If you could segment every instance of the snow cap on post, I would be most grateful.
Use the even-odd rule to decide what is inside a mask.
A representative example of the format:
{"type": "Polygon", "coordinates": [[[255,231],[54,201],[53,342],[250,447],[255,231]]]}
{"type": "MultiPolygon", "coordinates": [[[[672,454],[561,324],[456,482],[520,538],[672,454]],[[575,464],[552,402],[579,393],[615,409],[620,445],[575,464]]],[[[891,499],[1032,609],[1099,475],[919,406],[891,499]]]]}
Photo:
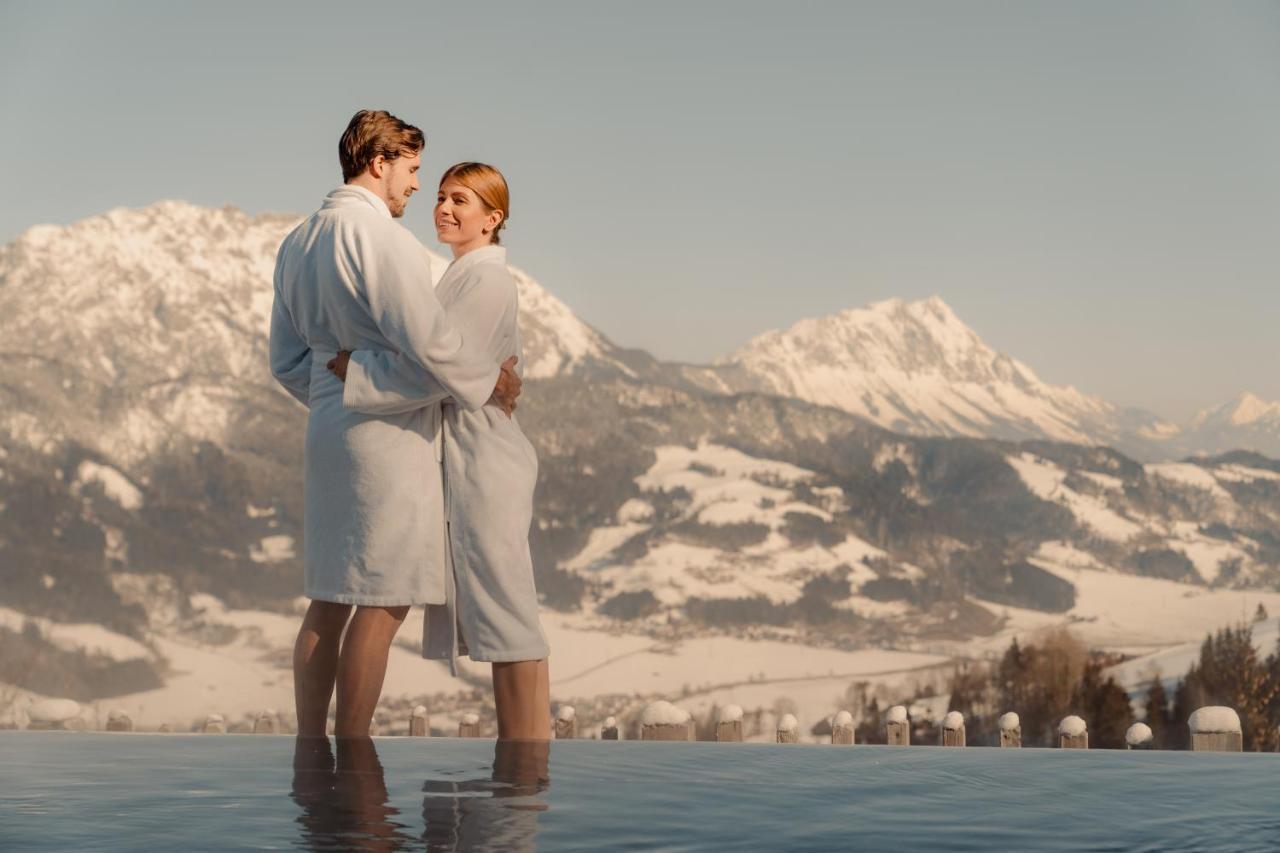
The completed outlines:
{"type": "Polygon", "coordinates": [[[1242,732],[1240,720],[1236,711],[1231,708],[1222,706],[1208,706],[1197,709],[1191,716],[1188,722],[1192,734],[1223,733],[1238,734],[1242,732]]]}
{"type": "Polygon", "coordinates": [[[1085,733],[1087,728],[1085,721],[1078,716],[1071,715],[1061,719],[1058,730],[1060,735],[1065,735],[1069,737],[1077,737],[1085,733]]]}
{"type": "Polygon", "coordinates": [[[557,715],[558,720],[567,722],[575,719],[576,715],[576,711],[574,707],[570,705],[564,705],[559,708],[557,715]]]}
{"type": "Polygon", "coordinates": [[[37,702],[30,706],[27,712],[31,721],[47,724],[62,724],[80,715],[81,707],[79,703],[70,699],[46,699],[37,702]]]}
{"type": "Polygon", "coordinates": [[[1152,731],[1148,725],[1144,723],[1139,722],[1134,724],[1126,731],[1125,738],[1126,744],[1130,747],[1135,747],[1144,746],[1150,744],[1153,739],[1153,735],[1152,731]]]}
{"type": "Polygon", "coordinates": [[[739,706],[735,704],[730,704],[720,709],[717,722],[731,722],[743,720],[743,709],[739,706]]]}
{"type": "Polygon", "coordinates": [[[1015,712],[1007,712],[1000,717],[998,722],[999,728],[1003,731],[1010,731],[1020,727],[1020,716],[1015,712]]]}
{"type": "Polygon", "coordinates": [[[657,700],[646,706],[641,715],[641,740],[686,741],[694,740],[694,732],[690,716],[688,712],[664,700],[657,700]]]}
{"type": "Polygon", "coordinates": [[[837,713],[834,718],[832,723],[833,727],[848,726],[853,726],[853,718],[850,712],[843,710],[837,713]]]}
{"type": "Polygon", "coordinates": [[[908,721],[907,709],[901,705],[895,705],[889,709],[886,715],[886,721],[892,723],[903,723],[908,721]]]}
{"type": "Polygon", "coordinates": [[[690,718],[689,713],[665,700],[658,700],[649,704],[642,713],[641,720],[642,725],[675,725],[687,723],[690,718]]]}
{"type": "Polygon", "coordinates": [[[957,711],[950,711],[945,716],[943,722],[943,728],[949,730],[957,730],[965,726],[965,720],[963,714],[957,711]]]}

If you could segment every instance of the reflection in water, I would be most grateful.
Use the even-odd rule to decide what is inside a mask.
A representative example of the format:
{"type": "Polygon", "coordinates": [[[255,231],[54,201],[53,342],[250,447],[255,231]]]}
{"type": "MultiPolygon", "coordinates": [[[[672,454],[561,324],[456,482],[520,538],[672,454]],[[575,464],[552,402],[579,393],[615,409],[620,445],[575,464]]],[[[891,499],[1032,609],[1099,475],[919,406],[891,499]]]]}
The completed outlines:
{"type": "Polygon", "coordinates": [[[470,850],[536,850],[537,815],[548,808],[543,795],[549,787],[548,764],[550,741],[497,741],[491,777],[468,780],[428,780],[423,783],[423,815],[426,826],[424,837],[429,851],[470,850]]]}
{"type": "Polygon", "coordinates": [[[549,786],[549,741],[496,741],[492,774],[469,780],[428,780],[422,784],[425,833],[416,839],[397,818],[399,811],[391,806],[383,769],[371,738],[338,738],[336,762],[328,738],[300,737],[296,739],[292,797],[302,811],[297,820],[301,830],[300,846],[314,850],[355,850],[386,851],[421,848],[424,841],[429,850],[536,850],[537,815],[548,808],[543,795],[549,786]]]}
{"type": "Polygon", "coordinates": [[[416,847],[416,840],[405,831],[406,827],[393,819],[399,812],[389,805],[384,772],[371,738],[338,738],[336,763],[327,737],[298,737],[295,744],[293,798],[303,810],[297,820],[302,830],[302,845],[313,850],[348,850],[391,851],[416,847]]]}

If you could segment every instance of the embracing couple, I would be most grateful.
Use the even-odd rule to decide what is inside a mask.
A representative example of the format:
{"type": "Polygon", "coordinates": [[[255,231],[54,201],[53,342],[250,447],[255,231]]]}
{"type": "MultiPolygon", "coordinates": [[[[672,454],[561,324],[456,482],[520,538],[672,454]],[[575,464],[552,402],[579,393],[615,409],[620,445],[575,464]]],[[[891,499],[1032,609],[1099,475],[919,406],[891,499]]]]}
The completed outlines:
{"type": "Polygon", "coordinates": [[[509,217],[509,189],[500,171],[480,163],[457,164],[439,182],[434,218],[438,239],[452,248],[453,260],[434,288],[430,254],[398,220],[418,187],[424,134],[385,111],[360,111],[352,118],[338,145],[344,184],[282,242],[276,262],[269,359],[274,377],[309,410],[305,451],[305,594],[311,601],[294,648],[294,674],[299,736],[324,736],[331,697],[337,687],[336,736],[366,737],[384,680],[390,644],[412,605],[426,604],[423,656],[448,660],[455,675],[458,654],[492,663],[499,739],[547,739],[550,732],[548,647],[539,619],[528,539],[537,457],[513,415],[520,390],[517,288],[498,238],[509,217]]]}

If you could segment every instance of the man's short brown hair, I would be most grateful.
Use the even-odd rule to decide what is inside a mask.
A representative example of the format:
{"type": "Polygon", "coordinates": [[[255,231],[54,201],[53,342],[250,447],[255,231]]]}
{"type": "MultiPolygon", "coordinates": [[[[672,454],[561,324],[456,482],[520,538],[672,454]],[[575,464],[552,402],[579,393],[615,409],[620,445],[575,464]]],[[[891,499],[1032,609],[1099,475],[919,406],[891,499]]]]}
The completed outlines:
{"type": "Polygon", "coordinates": [[[344,182],[348,182],[365,172],[371,163],[380,155],[391,161],[403,154],[416,154],[425,147],[424,135],[420,129],[406,123],[384,110],[361,110],[353,116],[340,140],[339,153],[344,182]]]}

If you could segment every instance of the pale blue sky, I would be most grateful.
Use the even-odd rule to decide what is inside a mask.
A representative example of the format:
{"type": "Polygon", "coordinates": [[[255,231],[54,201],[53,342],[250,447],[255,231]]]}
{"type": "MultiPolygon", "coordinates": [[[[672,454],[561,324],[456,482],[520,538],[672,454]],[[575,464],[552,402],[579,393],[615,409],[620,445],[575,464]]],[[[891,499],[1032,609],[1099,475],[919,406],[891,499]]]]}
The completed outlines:
{"type": "MultiPolygon", "coordinates": [[[[171,198],[246,209],[309,212],[339,179],[335,143],[351,113],[363,106],[387,108],[426,130],[428,176],[461,159],[482,159],[502,167],[513,186],[510,256],[613,339],[667,358],[701,361],[724,355],[760,331],[887,297],[941,296],[991,344],[1029,363],[1043,378],[1178,418],[1247,389],[1280,400],[1280,4],[1274,2],[494,3],[350,4],[0,1],[1,242],[40,222],[64,223],[114,207],[171,198]]],[[[419,196],[405,222],[429,241],[430,203],[419,196]]]]}

